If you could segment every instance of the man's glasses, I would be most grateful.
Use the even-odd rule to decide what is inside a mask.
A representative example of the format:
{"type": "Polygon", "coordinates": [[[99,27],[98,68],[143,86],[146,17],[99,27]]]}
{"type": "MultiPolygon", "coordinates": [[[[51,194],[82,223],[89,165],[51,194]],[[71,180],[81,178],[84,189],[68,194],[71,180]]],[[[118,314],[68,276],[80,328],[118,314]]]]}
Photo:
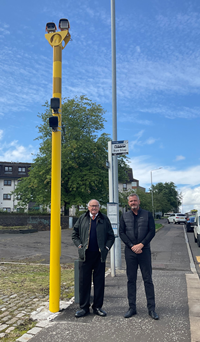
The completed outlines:
{"type": "Polygon", "coordinates": [[[98,208],[100,206],[98,205],[88,205],[92,208],[98,208]]]}

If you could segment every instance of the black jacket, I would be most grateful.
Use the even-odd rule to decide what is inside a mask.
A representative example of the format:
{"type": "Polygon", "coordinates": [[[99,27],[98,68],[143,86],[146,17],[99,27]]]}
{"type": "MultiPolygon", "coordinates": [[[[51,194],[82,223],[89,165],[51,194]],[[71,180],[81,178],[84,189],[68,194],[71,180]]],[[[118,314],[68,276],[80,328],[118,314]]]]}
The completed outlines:
{"type": "MultiPolygon", "coordinates": [[[[97,242],[98,244],[99,250],[101,253],[101,262],[105,262],[107,256],[108,250],[106,246],[110,249],[114,242],[115,238],[111,224],[107,216],[99,212],[96,221],[97,242]]],[[[79,259],[83,261],[85,260],[85,253],[89,245],[89,240],[91,224],[91,218],[88,210],[85,214],[81,215],[75,224],[73,229],[72,238],[73,241],[76,246],[82,245],[82,248],[78,248],[79,255],[79,259]]]]}
{"type": "Polygon", "coordinates": [[[133,212],[131,210],[125,213],[121,216],[120,223],[119,234],[121,239],[125,244],[126,246],[130,248],[134,245],[140,243],[141,243],[145,246],[142,248],[150,248],[150,242],[155,235],[155,225],[153,217],[151,213],[147,211],[140,208],[139,207],[138,216],[137,214],[138,226],[138,235],[137,240],[135,236],[134,226],[134,222],[135,220],[133,212]]]}

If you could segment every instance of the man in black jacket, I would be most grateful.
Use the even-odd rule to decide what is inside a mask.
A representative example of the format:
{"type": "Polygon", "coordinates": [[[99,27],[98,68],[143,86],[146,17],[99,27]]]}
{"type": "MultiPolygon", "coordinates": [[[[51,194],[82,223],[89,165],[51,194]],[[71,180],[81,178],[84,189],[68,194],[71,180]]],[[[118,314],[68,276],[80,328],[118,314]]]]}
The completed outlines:
{"type": "Polygon", "coordinates": [[[147,301],[147,306],[149,314],[153,319],[158,320],[159,316],[155,311],[155,301],[154,286],[152,280],[152,270],[151,259],[150,242],[155,234],[155,225],[153,217],[151,213],[139,207],[140,201],[138,195],[134,193],[128,197],[128,203],[131,208],[131,210],[121,215],[119,233],[120,237],[125,244],[125,255],[127,275],[128,280],[127,284],[129,307],[129,309],[123,317],[128,318],[136,314],[136,285],[138,265],[140,266],[143,279],[147,301]]]}
{"type": "Polygon", "coordinates": [[[80,309],[74,314],[77,318],[85,316],[89,313],[92,271],[93,273],[94,295],[94,299],[92,307],[94,314],[101,316],[106,316],[106,312],[102,310],[104,294],[105,280],[105,263],[108,251],[109,251],[113,244],[115,239],[112,227],[108,217],[100,212],[100,203],[94,199],[88,203],[88,210],[86,214],[81,215],[77,222],[75,223],[72,235],[72,239],[74,243],[78,248],[79,258],[79,293],[80,309]]]}

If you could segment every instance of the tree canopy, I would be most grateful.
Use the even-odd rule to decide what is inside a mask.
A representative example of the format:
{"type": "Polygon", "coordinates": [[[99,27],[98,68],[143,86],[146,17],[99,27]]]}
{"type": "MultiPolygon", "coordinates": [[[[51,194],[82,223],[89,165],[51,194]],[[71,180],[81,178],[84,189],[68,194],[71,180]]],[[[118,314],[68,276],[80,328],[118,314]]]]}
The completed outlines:
{"type": "Polygon", "coordinates": [[[178,192],[174,183],[173,182],[169,182],[163,183],[160,182],[155,185],[153,185],[151,191],[153,190],[154,208],[155,211],[162,211],[163,213],[167,213],[168,211],[179,212],[179,206],[181,205],[182,199],[182,195],[178,193],[178,192]]]}
{"type": "Polygon", "coordinates": [[[132,190],[124,191],[119,193],[119,205],[123,208],[130,209],[128,205],[128,196],[134,193],[135,193],[139,196],[140,200],[140,204],[141,208],[150,211],[152,211],[152,209],[151,194],[146,192],[145,192],[139,188],[136,190],[132,190]]]}
{"type": "MultiPolygon", "coordinates": [[[[108,202],[108,171],[106,167],[107,153],[107,147],[109,138],[108,134],[100,132],[104,129],[104,111],[100,104],[96,104],[84,96],[79,96],[72,99],[64,99],[62,106],[62,126],[63,130],[62,134],[61,185],[61,201],[67,209],[73,204],[78,205],[85,204],[92,198],[96,198],[102,203],[108,202]]],[[[39,135],[37,138],[40,142],[40,147],[32,165],[28,177],[21,180],[16,188],[15,193],[20,199],[20,205],[25,206],[31,201],[46,206],[50,204],[51,182],[51,143],[52,131],[49,127],[48,120],[51,115],[51,110],[49,105],[46,101],[45,106],[45,112],[38,115],[42,122],[38,127],[39,135]]],[[[128,166],[126,163],[126,156],[119,158],[119,176],[122,181],[126,179],[128,166]]]]}
{"type": "MultiPolygon", "coordinates": [[[[174,183],[173,182],[167,183],[168,182],[164,183],[156,183],[158,184],[152,186],[152,189],[150,189],[150,192],[145,192],[140,189],[138,189],[135,191],[138,195],[140,199],[140,206],[144,209],[152,212],[153,208],[152,207],[152,190],[153,192],[153,196],[154,212],[161,211],[163,214],[168,212],[169,211],[177,212],[179,211],[179,207],[181,204],[182,196],[178,192],[174,183]]],[[[128,203],[127,198],[130,194],[134,192],[133,190],[130,190],[119,194],[119,200],[120,204],[123,208],[126,207],[128,208],[128,203]]]]}

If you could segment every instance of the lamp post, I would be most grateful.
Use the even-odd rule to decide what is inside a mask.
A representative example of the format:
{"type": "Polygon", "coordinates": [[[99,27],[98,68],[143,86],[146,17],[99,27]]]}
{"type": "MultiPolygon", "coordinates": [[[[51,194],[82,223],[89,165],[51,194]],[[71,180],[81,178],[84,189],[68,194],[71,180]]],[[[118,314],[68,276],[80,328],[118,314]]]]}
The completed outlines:
{"type": "Polygon", "coordinates": [[[152,182],[153,184],[152,179],[152,172],[163,168],[162,167],[155,169],[151,170],[151,183],[152,197],[152,213],[154,218],[154,209],[153,194],[153,189],[152,184],[153,186],[152,182]]]}
{"type": "Polygon", "coordinates": [[[49,310],[52,312],[58,312],[59,310],[60,291],[61,273],[60,267],[61,245],[61,231],[60,218],[61,196],[61,129],[62,125],[61,120],[61,105],[62,67],[62,51],[70,40],[69,27],[70,29],[69,21],[66,19],[60,19],[59,24],[60,31],[58,33],[55,23],[51,22],[46,24],[46,32],[45,37],[49,43],[53,48],[53,97],[51,101],[52,116],[49,120],[49,124],[52,129],[52,153],[51,176],[51,217],[50,240],[50,280],[49,303],[49,310]]]}
{"type": "MultiPolygon", "coordinates": [[[[112,139],[113,141],[117,141],[117,98],[116,75],[116,39],[115,16],[115,0],[111,0],[111,39],[112,61],[112,139]]],[[[118,204],[117,215],[119,221],[119,206],[118,183],[118,160],[116,155],[112,157],[113,163],[113,198],[114,202],[118,204]]],[[[118,233],[115,239],[115,264],[117,269],[121,269],[121,241],[119,237],[119,222],[117,225],[117,229],[118,233]]]]}

